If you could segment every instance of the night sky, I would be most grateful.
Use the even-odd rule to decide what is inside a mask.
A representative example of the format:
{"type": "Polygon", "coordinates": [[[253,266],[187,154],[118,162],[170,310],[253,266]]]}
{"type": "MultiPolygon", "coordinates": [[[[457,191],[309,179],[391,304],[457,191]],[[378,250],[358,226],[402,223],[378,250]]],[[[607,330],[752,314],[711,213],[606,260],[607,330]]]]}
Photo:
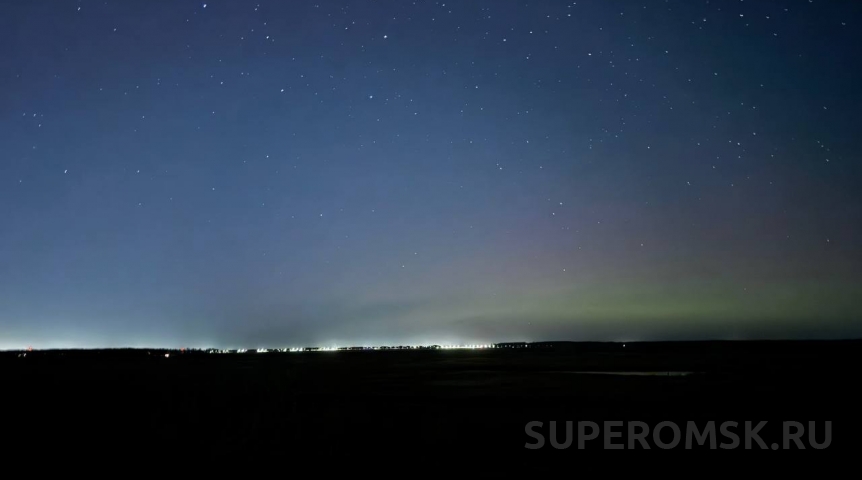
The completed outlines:
{"type": "Polygon", "coordinates": [[[854,0],[426,1],[35,1],[13,0],[0,3],[0,348],[159,346],[233,348],[510,341],[804,338],[862,337],[862,134],[862,2],[854,0]]]}

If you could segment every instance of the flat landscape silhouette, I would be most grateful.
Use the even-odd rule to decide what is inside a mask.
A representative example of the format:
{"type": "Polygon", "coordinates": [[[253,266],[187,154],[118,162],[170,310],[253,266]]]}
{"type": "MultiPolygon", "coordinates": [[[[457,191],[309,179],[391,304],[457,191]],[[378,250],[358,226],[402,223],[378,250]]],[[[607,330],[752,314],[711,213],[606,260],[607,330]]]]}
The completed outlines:
{"type": "MultiPolygon", "coordinates": [[[[654,426],[660,421],[738,422],[741,438],[743,421],[770,422],[760,433],[768,446],[778,437],[781,421],[833,421],[833,438],[829,452],[848,452],[857,447],[859,393],[855,385],[861,341],[832,342],[681,342],[653,343],[537,343],[518,348],[475,350],[403,350],[241,353],[141,349],[10,352],[1,353],[9,428],[23,444],[53,437],[67,450],[83,448],[117,452],[144,444],[175,452],[191,451],[216,458],[225,453],[298,452],[333,458],[360,452],[394,455],[467,455],[474,459],[506,456],[512,462],[534,463],[538,455],[552,463],[572,457],[548,447],[536,453],[526,451],[525,424],[531,421],[574,421],[642,421],[654,426]],[[72,441],[80,431],[92,439],[84,445],[72,441]]],[[[587,449],[602,450],[602,437],[588,444],[587,449]]]]}

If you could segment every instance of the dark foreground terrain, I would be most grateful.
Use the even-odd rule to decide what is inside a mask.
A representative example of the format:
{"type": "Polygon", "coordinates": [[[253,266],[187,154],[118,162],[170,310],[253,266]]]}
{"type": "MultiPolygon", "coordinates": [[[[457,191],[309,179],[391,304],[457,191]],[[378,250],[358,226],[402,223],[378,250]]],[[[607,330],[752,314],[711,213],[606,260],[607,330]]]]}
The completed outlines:
{"type": "MultiPolygon", "coordinates": [[[[655,454],[782,457],[805,455],[833,458],[858,452],[860,427],[859,363],[861,342],[712,342],[706,343],[596,344],[560,344],[522,349],[419,351],[373,351],[219,354],[204,353],[148,350],[84,351],[0,352],[5,433],[22,450],[43,456],[49,452],[141,455],[178,454],[200,458],[242,453],[271,453],[296,460],[323,457],[338,459],[358,453],[376,455],[382,463],[421,456],[436,462],[461,456],[475,462],[495,460],[496,465],[548,464],[599,455],[628,453],[603,451],[603,436],[585,443],[587,449],[554,449],[549,443],[549,421],[558,421],[560,442],[565,440],[564,421],[585,421],[644,421],[652,430],[663,420],[685,427],[686,422],[736,421],[741,446],[731,450],[684,450],[685,430],[675,452],[662,452],[650,441],[655,454]],[[767,446],[782,444],[782,421],[816,422],[817,441],[823,442],[827,420],[832,422],[831,444],[821,451],[810,448],[807,431],[803,437],[805,452],[763,451],[755,442],[747,452],[742,443],[744,421],[769,421],[759,434],[767,446]],[[540,450],[528,450],[523,445],[537,442],[524,431],[529,421],[542,421],[546,443],[540,450]],[[599,372],[659,372],[651,375],[607,375],[599,372]]],[[[625,422],[615,443],[626,445],[625,422]]],[[[443,468],[443,464],[423,463],[424,468],[443,468]]],[[[719,435],[719,444],[731,441],[719,435]]]]}

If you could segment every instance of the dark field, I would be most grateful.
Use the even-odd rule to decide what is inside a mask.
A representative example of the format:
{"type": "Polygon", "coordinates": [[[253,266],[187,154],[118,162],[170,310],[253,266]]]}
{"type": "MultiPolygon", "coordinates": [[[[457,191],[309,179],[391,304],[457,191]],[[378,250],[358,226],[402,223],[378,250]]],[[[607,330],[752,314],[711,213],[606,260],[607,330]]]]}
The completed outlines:
{"type": "MultiPolygon", "coordinates": [[[[653,427],[660,421],[740,421],[737,433],[742,437],[742,421],[770,421],[760,434],[768,445],[779,438],[782,420],[817,421],[821,440],[826,419],[832,421],[832,444],[824,450],[807,449],[805,455],[831,456],[856,451],[860,399],[857,370],[862,342],[711,343],[620,344],[562,344],[518,350],[454,351],[396,351],[218,354],[173,352],[169,359],[157,350],[30,352],[24,359],[19,352],[1,352],[5,425],[20,445],[42,452],[57,450],[136,454],[164,452],[212,456],[242,452],[327,456],[337,459],[354,453],[372,453],[382,456],[446,458],[467,454],[474,460],[496,458],[520,464],[584,457],[589,450],[601,454],[602,438],[587,443],[587,450],[525,449],[527,421],[641,420],[653,427]],[[608,375],[577,372],[696,372],[689,375],[608,375]]],[[[745,452],[742,446],[733,451],[705,451],[707,455],[789,456],[800,452],[745,452]]]]}

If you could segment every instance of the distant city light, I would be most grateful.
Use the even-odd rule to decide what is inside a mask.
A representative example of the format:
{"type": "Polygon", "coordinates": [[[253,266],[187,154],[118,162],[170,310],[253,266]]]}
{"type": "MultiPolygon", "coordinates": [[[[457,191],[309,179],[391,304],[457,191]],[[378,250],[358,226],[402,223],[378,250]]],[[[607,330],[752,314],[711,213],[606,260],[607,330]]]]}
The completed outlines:
{"type": "MultiPolygon", "coordinates": [[[[164,353],[165,358],[170,358],[171,353],[182,353],[189,354],[197,352],[209,354],[244,354],[249,352],[256,353],[282,353],[356,351],[412,350],[479,350],[525,348],[531,348],[527,342],[512,342],[508,343],[492,344],[487,343],[479,344],[433,344],[429,343],[419,344],[385,345],[380,344],[376,345],[346,346],[339,346],[335,345],[277,348],[257,348],[249,350],[244,348],[232,349],[204,348],[187,348],[167,349],[169,353],[164,353]]],[[[20,357],[22,353],[35,351],[31,346],[24,349],[17,349],[20,357]]],[[[147,351],[148,355],[153,353],[147,351]]],[[[163,353],[166,349],[162,349],[163,353]]]]}

